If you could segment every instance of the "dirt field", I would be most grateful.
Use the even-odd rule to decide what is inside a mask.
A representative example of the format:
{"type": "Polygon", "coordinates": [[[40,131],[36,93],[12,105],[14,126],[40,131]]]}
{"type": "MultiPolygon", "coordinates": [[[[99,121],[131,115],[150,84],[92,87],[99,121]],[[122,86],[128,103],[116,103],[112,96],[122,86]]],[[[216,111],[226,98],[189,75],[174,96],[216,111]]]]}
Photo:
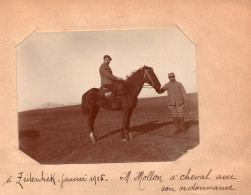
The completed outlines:
{"type": "Polygon", "coordinates": [[[37,161],[43,164],[92,163],[110,163],[133,162],[140,162],[149,161],[153,162],[166,161],[174,161],[199,144],[198,104],[197,94],[188,94],[189,102],[185,109],[185,122],[186,132],[173,135],[174,129],[174,125],[166,103],[166,97],[140,99],[137,108],[134,110],[131,121],[131,131],[134,137],[130,142],[123,143],[121,139],[122,111],[108,111],[101,108],[95,123],[95,131],[99,139],[97,143],[93,144],[89,137],[86,121],[86,116],[81,113],[80,105],[49,109],[32,110],[19,113],[19,146],[21,150],[37,161]]]}

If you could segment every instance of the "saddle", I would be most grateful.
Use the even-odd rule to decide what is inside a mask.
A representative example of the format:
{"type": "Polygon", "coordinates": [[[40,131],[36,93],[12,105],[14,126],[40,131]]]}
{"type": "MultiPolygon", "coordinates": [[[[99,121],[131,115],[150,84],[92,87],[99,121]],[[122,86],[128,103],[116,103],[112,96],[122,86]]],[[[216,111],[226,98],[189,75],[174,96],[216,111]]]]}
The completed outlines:
{"type": "MultiPolygon", "coordinates": [[[[98,92],[98,96],[100,97],[104,97],[108,99],[110,99],[112,94],[112,91],[107,88],[103,87],[100,87],[99,91],[98,92]]],[[[124,94],[123,93],[124,86],[124,82],[122,81],[116,81],[114,84],[116,88],[117,92],[117,96],[120,95],[124,94]]]]}

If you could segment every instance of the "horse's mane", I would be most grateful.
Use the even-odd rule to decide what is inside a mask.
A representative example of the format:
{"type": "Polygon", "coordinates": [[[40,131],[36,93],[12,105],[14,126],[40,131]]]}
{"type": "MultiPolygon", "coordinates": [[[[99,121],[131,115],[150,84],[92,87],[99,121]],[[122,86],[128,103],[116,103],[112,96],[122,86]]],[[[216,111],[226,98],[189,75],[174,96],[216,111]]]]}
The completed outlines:
{"type": "Polygon", "coordinates": [[[127,74],[125,81],[127,81],[127,82],[131,80],[132,77],[140,71],[143,69],[141,68],[140,68],[137,70],[132,71],[128,76],[127,74]]]}
{"type": "Polygon", "coordinates": [[[128,75],[126,77],[125,81],[127,82],[131,80],[132,78],[133,76],[134,78],[134,74],[135,76],[138,72],[142,71],[143,68],[150,68],[152,67],[145,66],[144,67],[140,67],[139,69],[133,71],[128,75]]]}

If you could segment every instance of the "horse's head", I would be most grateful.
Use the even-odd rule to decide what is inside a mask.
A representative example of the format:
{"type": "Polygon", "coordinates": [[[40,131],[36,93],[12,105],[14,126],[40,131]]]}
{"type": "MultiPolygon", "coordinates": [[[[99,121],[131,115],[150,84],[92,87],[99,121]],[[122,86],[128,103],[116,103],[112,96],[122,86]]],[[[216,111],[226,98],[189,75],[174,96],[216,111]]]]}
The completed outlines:
{"type": "Polygon", "coordinates": [[[150,85],[155,89],[160,89],[161,85],[158,79],[153,70],[153,68],[146,66],[145,65],[142,69],[144,72],[144,83],[146,83],[150,85]]]}

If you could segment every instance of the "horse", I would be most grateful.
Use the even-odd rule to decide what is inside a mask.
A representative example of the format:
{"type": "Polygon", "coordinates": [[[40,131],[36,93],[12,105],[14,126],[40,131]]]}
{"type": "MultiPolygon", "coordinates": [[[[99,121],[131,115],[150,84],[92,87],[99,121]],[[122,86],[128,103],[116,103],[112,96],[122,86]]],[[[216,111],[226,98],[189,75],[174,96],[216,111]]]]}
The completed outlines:
{"type": "MultiPolygon", "coordinates": [[[[142,89],[145,83],[149,84],[152,88],[156,89],[160,89],[161,85],[157,77],[154,72],[153,68],[144,65],[144,66],[133,72],[129,75],[123,83],[123,87],[122,92],[117,94],[118,110],[123,111],[122,131],[121,136],[123,142],[127,142],[133,137],[129,131],[130,120],[134,109],[137,105],[138,100],[138,96],[142,89]]],[[[83,114],[87,116],[87,123],[91,140],[94,143],[98,141],[98,139],[94,131],[94,122],[96,118],[99,111],[100,107],[112,110],[112,107],[107,103],[108,101],[105,96],[101,97],[98,95],[100,88],[92,88],[82,95],[82,99],[81,108],[83,114]]]]}

